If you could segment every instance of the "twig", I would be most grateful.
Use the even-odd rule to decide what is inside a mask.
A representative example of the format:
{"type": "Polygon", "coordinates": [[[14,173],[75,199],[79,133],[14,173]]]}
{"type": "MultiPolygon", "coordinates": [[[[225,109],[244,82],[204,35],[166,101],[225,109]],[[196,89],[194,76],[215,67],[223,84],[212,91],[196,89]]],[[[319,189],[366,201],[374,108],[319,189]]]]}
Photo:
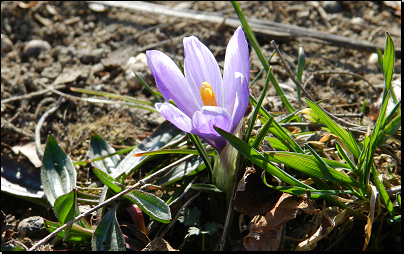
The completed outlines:
{"type": "Polygon", "coordinates": [[[315,100],[311,95],[311,94],[306,91],[305,89],[297,79],[295,75],[294,76],[287,64],[274,40],[273,41],[272,39],[271,44],[275,49],[278,55],[278,61],[280,64],[280,65],[284,67],[288,74],[288,75],[296,85],[297,87],[301,89],[304,94],[312,101],[316,101],[315,100]]]}
{"type": "Polygon", "coordinates": [[[55,102],[55,98],[51,97],[47,97],[45,98],[39,102],[35,110],[34,117],[35,120],[37,118],[42,107],[45,103],[52,102],[54,103],[55,102]]]}
{"type": "Polygon", "coordinates": [[[98,205],[87,211],[74,218],[74,219],[63,225],[47,236],[38,242],[28,250],[31,251],[36,249],[36,248],[45,243],[55,236],[60,232],[74,223],[83,218],[87,215],[92,213],[103,207],[108,204],[115,201],[131,191],[144,185],[158,176],[165,173],[173,167],[185,161],[194,156],[192,154],[186,156],[179,160],[163,168],[143,179],[138,181],[135,185],[132,186],[112,197],[98,205]]]}
{"type": "MultiPolygon", "coordinates": [[[[35,138],[35,135],[33,133],[27,132],[17,127],[11,123],[9,122],[5,122],[5,123],[4,127],[10,129],[15,132],[23,136],[29,137],[31,138],[35,138]]],[[[3,126],[2,127],[3,129],[3,126]]]]}
{"type": "Polygon", "coordinates": [[[59,97],[59,98],[53,107],[51,108],[42,115],[36,126],[35,131],[35,143],[38,157],[42,162],[43,154],[41,150],[40,133],[40,130],[46,118],[52,113],[56,111],[59,107],[63,99],[63,97],[59,97]]]}
{"type": "Polygon", "coordinates": [[[1,104],[3,104],[14,101],[20,100],[27,99],[39,96],[49,92],[53,89],[63,89],[67,87],[67,86],[63,84],[64,85],[58,85],[54,87],[53,86],[49,86],[45,89],[40,91],[34,92],[27,94],[22,95],[20,96],[16,96],[9,98],[1,100],[1,104]]]}

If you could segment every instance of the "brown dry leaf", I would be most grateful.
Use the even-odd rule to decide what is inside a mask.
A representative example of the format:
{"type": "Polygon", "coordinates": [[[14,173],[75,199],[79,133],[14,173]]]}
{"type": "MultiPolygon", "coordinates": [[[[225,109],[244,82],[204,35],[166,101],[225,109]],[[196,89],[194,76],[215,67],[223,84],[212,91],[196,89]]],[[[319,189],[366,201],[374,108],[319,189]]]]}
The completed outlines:
{"type": "Polygon", "coordinates": [[[252,251],[274,251],[279,250],[279,246],[281,241],[282,231],[281,226],[285,223],[295,218],[300,211],[303,211],[310,214],[318,213],[318,211],[312,207],[311,203],[307,202],[303,197],[298,198],[289,194],[283,193],[272,210],[263,217],[262,217],[256,222],[254,221],[258,219],[257,215],[251,222],[250,232],[244,239],[244,245],[247,250],[252,251]]]}
{"type": "Polygon", "coordinates": [[[364,245],[362,251],[365,251],[369,242],[371,234],[373,222],[374,220],[374,213],[375,209],[376,201],[378,194],[377,188],[375,186],[371,185],[371,191],[372,193],[370,203],[370,208],[367,220],[367,223],[365,227],[365,240],[364,245]]]}
{"type": "Polygon", "coordinates": [[[335,216],[333,221],[329,223],[325,223],[328,225],[323,225],[324,221],[322,221],[322,225],[320,225],[318,229],[310,238],[303,241],[299,243],[295,250],[296,251],[307,251],[312,250],[317,246],[317,242],[332,231],[341,220],[345,217],[347,213],[347,208],[340,213],[336,216],[335,216]]]}
{"type": "MultiPolygon", "coordinates": [[[[27,157],[36,168],[38,168],[42,166],[42,163],[37,154],[35,143],[36,142],[28,142],[30,143],[16,145],[11,148],[15,154],[19,154],[19,152],[20,152],[27,157]]],[[[44,143],[41,147],[44,151],[45,145],[45,144],[44,143]]]]}
{"type": "Polygon", "coordinates": [[[157,238],[147,244],[147,246],[141,251],[178,251],[178,250],[171,247],[169,243],[162,238],[158,237],[157,238]]]}
{"type": "MultiPolygon", "coordinates": [[[[234,208],[237,212],[241,214],[254,216],[255,215],[264,215],[270,210],[271,210],[280,196],[280,193],[273,190],[267,187],[262,181],[261,177],[262,169],[258,168],[257,169],[248,167],[243,176],[240,180],[238,184],[236,194],[234,200],[234,208]]],[[[267,174],[267,179],[271,179],[271,175],[267,174]]]]}

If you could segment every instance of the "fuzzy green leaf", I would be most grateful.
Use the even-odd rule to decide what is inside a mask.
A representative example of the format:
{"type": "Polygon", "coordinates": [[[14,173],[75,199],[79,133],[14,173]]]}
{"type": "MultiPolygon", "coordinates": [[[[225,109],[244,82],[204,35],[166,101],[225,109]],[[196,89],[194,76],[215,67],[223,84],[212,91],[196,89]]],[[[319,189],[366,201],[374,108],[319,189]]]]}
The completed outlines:
{"type": "Polygon", "coordinates": [[[117,220],[116,215],[117,203],[107,212],[101,220],[96,229],[93,236],[92,241],[92,251],[124,251],[126,250],[124,237],[117,220]]]}
{"type": "MultiPolygon", "coordinates": [[[[91,239],[93,235],[93,231],[89,229],[87,229],[78,225],[72,225],[72,227],[70,231],[70,236],[67,237],[65,241],[75,243],[80,243],[91,240],[91,239]]],[[[62,225],[61,224],[44,219],[44,225],[48,232],[52,233],[53,232],[58,228],[62,225]]],[[[56,236],[62,239],[64,239],[66,235],[64,230],[60,231],[56,236]]]]}
{"type": "Polygon", "coordinates": [[[167,223],[171,222],[171,214],[169,206],[162,200],[156,196],[152,194],[138,190],[135,190],[123,196],[135,204],[139,206],[140,209],[152,218],[158,221],[163,223],[167,223]]]}
{"type": "Polygon", "coordinates": [[[111,189],[113,191],[116,193],[118,193],[122,191],[122,188],[120,187],[118,182],[107,173],[95,167],[93,167],[93,172],[101,182],[111,189]]]}
{"type": "Polygon", "coordinates": [[[94,159],[100,157],[106,157],[101,160],[91,161],[91,165],[101,170],[110,174],[113,170],[117,167],[121,160],[119,155],[110,155],[116,153],[115,149],[108,144],[105,140],[95,133],[94,132],[91,136],[89,148],[89,158],[94,159]]]}
{"type": "Polygon", "coordinates": [[[53,206],[56,199],[60,196],[68,193],[72,191],[76,186],[76,171],[70,158],[66,155],[52,135],[49,135],[48,140],[46,144],[44,155],[42,160],[41,173],[41,179],[44,191],[50,204],[53,206]]]}

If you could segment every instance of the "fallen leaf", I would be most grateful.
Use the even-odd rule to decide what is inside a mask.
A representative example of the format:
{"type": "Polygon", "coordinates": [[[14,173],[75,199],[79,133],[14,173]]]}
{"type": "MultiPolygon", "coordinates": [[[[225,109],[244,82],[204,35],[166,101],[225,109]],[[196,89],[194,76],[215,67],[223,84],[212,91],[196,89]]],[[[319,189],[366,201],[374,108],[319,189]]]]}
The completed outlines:
{"type": "MultiPolygon", "coordinates": [[[[38,168],[42,166],[42,163],[37,154],[35,143],[36,142],[28,142],[30,143],[21,144],[14,146],[11,148],[15,154],[19,154],[19,152],[20,152],[27,157],[36,168],[38,168]]],[[[44,144],[40,146],[43,151],[45,147],[45,144],[44,144]]]]}
{"type": "Polygon", "coordinates": [[[169,243],[162,238],[158,237],[152,241],[147,244],[147,246],[141,251],[178,251],[178,250],[171,247],[169,243]]]}
{"type": "MultiPolygon", "coordinates": [[[[281,193],[273,190],[267,187],[262,181],[261,177],[262,169],[258,168],[257,169],[248,167],[245,172],[243,176],[240,180],[238,184],[237,189],[234,200],[234,208],[237,212],[241,214],[254,216],[255,215],[264,215],[273,208],[281,193]]],[[[267,179],[274,179],[268,174],[266,173],[267,179]]],[[[275,181],[274,185],[277,185],[275,181]]]]}
{"type": "Polygon", "coordinates": [[[243,239],[245,248],[250,251],[278,251],[281,242],[282,230],[282,225],[287,222],[295,218],[302,211],[303,211],[309,214],[314,214],[319,212],[313,208],[310,202],[301,197],[296,197],[289,194],[283,193],[276,204],[271,211],[264,216],[255,216],[251,222],[250,233],[243,239]]]}

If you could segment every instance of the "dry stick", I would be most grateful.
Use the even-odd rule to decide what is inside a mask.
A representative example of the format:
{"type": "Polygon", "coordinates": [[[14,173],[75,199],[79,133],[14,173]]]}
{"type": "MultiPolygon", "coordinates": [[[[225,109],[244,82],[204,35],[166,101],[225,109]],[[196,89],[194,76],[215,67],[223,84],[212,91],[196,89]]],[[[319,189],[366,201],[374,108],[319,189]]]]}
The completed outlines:
{"type": "Polygon", "coordinates": [[[196,155],[190,154],[175,162],[165,167],[143,179],[139,180],[136,184],[121,192],[105,201],[89,210],[81,214],[72,220],[67,223],[63,225],[47,236],[38,242],[28,250],[31,251],[36,249],[36,248],[50,240],[53,237],[63,230],[84,217],[89,214],[96,211],[101,208],[110,203],[115,201],[131,191],[144,185],[155,177],[165,173],[173,167],[187,160],[196,155]]]}
{"type": "Polygon", "coordinates": [[[44,98],[42,101],[41,100],[38,104],[35,110],[34,114],[34,118],[35,120],[38,116],[40,111],[44,104],[50,102],[55,103],[56,101],[56,99],[52,97],[48,97],[44,98]]]}
{"type": "Polygon", "coordinates": [[[36,126],[35,131],[35,143],[38,157],[42,162],[43,154],[41,150],[40,133],[40,130],[46,118],[52,113],[56,111],[59,107],[63,99],[63,97],[59,97],[59,98],[53,107],[51,108],[42,115],[36,126]]]}
{"type": "Polygon", "coordinates": [[[51,85],[50,87],[49,85],[46,89],[35,92],[29,93],[30,94],[25,94],[20,96],[16,96],[9,98],[1,100],[1,104],[2,104],[13,101],[25,99],[31,98],[42,95],[46,93],[51,91],[53,89],[62,89],[66,88],[66,85],[58,85],[54,87],[51,85]]]}
{"type": "Polygon", "coordinates": [[[34,138],[35,136],[31,132],[27,132],[17,127],[11,123],[9,122],[5,122],[4,126],[2,126],[2,128],[4,127],[10,129],[15,132],[23,136],[30,137],[30,138],[34,138]]]}
{"type": "MultiPolygon", "coordinates": [[[[285,69],[286,70],[288,75],[296,85],[296,86],[300,88],[305,95],[312,101],[314,102],[315,101],[313,97],[309,94],[297,79],[295,75],[293,75],[291,71],[283,57],[274,40],[272,40],[270,45],[274,46],[279,58],[278,58],[280,63],[285,69]]],[[[367,127],[360,126],[346,121],[342,119],[336,117],[327,111],[319,105],[318,105],[332,120],[336,121],[345,126],[349,127],[353,127],[361,129],[365,128],[367,127]]]]}

